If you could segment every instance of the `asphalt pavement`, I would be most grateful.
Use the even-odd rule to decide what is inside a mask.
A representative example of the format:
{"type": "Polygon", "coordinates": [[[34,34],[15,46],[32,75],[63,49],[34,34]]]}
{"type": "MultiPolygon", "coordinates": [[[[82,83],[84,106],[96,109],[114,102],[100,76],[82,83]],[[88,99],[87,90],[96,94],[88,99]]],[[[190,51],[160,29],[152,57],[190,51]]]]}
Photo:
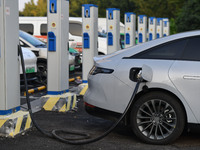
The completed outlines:
{"type": "MultiPolygon", "coordinates": [[[[33,127],[28,131],[13,138],[0,138],[0,150],[14,150],[12,149],[19,150],[47,150],[45,149],[52,150],[63,150],[67,149],[80,150],[153,150],[157,149],[162,150],[160,149],[167,150],[189,150],[200,149],[200,128],[194,131],[187,134],[182,135],[176,142],[170,145],[159,146],[155,145],[151,145],[145,144],[138,140],[132,132],[129,127],[120,124],[113,132],[103,139],[97,142],[91,144],[83,145],[69,145],[43,135],[34,127],[33,127]]],[[[34,114],[35,119],[41,127],[48,131],[52,131],[54,129],[74,130],[89,133],[93,138],[101,134],[109,128],[114,122],[92,116],[86,113],[84,109],[83,103],[83,99],[80,97],[78,100],[78,108],[76,111],[72,111],[65,113],[50,112],[46,112],[42,110],[34,114]]]]}
{"type": "MultiPolygon", "coordinates": [[[[113,132],[103,139],[94,143],[89,144],[85,145],[69,145],[48,137],[42,134],[34,127],[33,127],[28,131],[19,135],[14,138],[0,138],[0,150],[68,150],[66,149],[75,150],[156,150],[200,150],[200,127],[191,130],[191,132],[183,134],[178,140],[173,143],[169,145],[161,145],[163,146],[145,144],[136,137],[132,132],[129,127],[122,124],[119,124],[113,132]]],[[[41,110],[35,111],[34,116],[40,127],[50,132],[54,129],[73,130],[88,133],[93,137],[97,137],[107,130],[113,123],[112,121],[106,120],[89,115],[84,109],[84,103],[82,97],[78,97],[77,110],[68,112],[66,113],[48,112],[41,110]]],[[[45,94],[45,91],[44,91],[30,95],[33,103],[37,102],[39,97],[45,94]]],[[[21,103],[24,104],[25,102],[25,98],[23,95],[21,98],[21,103]]],[[[78,84],[70,84],[70,88],[72,88],[78,84]]]]}

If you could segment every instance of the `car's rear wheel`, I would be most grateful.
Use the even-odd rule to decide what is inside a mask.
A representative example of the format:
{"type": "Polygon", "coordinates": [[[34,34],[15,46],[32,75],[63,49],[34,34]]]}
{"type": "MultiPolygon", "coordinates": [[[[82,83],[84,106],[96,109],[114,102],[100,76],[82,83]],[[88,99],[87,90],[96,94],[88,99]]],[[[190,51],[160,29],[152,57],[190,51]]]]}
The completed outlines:
{"type": "Polygon", "coordinates": [[[183,131],[185,124],[185,115],[181,104],[178,102],[176,98],[170,95],[163,92],[152,92],[146,94],[137,100],[133,106],[131,112],[131,117],[130,119],[131,123],[131,127],[136,136],[146,143],[155,144],[167,144],[172,142],[178,138],[181,134],[183,131]]]}

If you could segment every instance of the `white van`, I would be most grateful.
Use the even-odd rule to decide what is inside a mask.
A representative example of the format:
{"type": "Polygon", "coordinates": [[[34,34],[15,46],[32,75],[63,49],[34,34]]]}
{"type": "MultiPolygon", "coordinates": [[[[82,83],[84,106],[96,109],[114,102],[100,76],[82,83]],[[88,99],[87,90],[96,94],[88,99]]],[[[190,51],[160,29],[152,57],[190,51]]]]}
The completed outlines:
{"type": "MultiPolygon", "coordinates": [[[[20,30],[22,30],[32,35],[43,40],[43,41],[47,41],[47,17],[19,17],[19,24],[20,30]]],[[[71,47],[79,51],[80,53],[82,50],[82,18],[78,17],[69,17],[69,47],[71,47]]],[[[106,36],[104,37],[98,37],[98,48],[99,54],[104,55],[108,54],[107,53],[107,45],[106,40],[107,42],[106,36]]],[[[98,28],[99,32],[102,32],[104,30],[106,33],[106,18],[99,18],[99,24],[98,28]]],[[[124,32],[124,26],[121,22],[120,25],[120,32],[124,32]]]]}

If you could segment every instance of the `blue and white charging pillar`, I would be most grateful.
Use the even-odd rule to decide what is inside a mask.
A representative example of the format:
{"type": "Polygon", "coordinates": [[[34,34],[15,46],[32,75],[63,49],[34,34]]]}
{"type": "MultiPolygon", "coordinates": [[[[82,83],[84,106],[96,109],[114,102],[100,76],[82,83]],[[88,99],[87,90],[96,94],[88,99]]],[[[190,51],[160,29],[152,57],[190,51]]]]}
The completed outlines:
{"type": "Polygon", "coordinates": [[[138,44],[140,44],[146,42],[147,38],[147,16],[143,15],[139,15],[138,18],[138,44]]]}
{"type": "Polygon", "coordinates": [[[19,110],[20,102],[20,84],[19,71],[18,50],[19,38],[18,7],[18,1],[6,0],[0,0],[0,32],[0,115],[3,115],[11,112],[16,110],[19,110]]]}
{"type": "Polygon", "coordinates": [[[48,6],[47,4],[48,10],[48,41],[48,69],[47,74],[48,72],[47,79],[47,94],[50,95],[59,95],[68,92],[69,86],[69,59],[68,54],[69,56],[68,48],[69,18],[69,1],[67,0],[48,0],[48,6]]]}
{"type": "Polygon", "coordinates": [[[160,38],[163,37],[163,19],[161,18],[157,18],[157,23],[156,27],[157,29],[156,38],[160,38]]]}
{"type": "Polygon", "coordinates": [[[19,23],[18,0],[0,0],[0,136],[4,136],[8,137],[9,136],[13,137],[19,133],[29,128],[31,123],[29,113],[28,112],[24,112],[20,110],[20,75],[18,50],[19,40],[19,23]],[[25,126],[27,120],[29,120],[30,122],[25,126]]]}
{"type": "Polygon", "coordinates": [[[67,0],[48,0],[47,6],[48,22],[48,67],[47,71],[48,75],[47,82],[47,95],[42,97],[41,99],[42,103],[42,107],[47,111],[51,111],[66,112],[74,108],[75,108],[76,102],[76,95],[69,92],[69,54],[68,50],[69,32],[69,1],[67,0]]]}
{"type": "Polygon", "coordinates": [[[114,52],[120,50],[120,9],[114,8],[109,8],[106,10],[107,30],[107,53],[109,54],[114,52]]]}
{"type": "Polygon", "coordinates": [[[170,34],[170,23],[168,18],[163,18],[163,36],[166,37],[164,36],[169,36],[170,34]]]}
{"type": "Polygon", "coordinates": [[[148,26],[149,24],[149,29],[148,27],[149,31],[148,29],[149,33],[148,40],[150,41],[156,39],[156,18],[154,17],[150,17],[149,19],[148,26]]]}
{"type": "Polygon", "coordinates": [[[83,22],[82,24],[83,42],[83,52],[82,50],[83,56],[83,64],[82,62],[83,70],[83,83],[87,83],[87,79],[89,71],[90,71],[94,64],[93,56],[94,57],[98,55],[98,48],[97,44],[98,40],[98,6],[91,4],[84,4],[86,5],[82,5],[82,18],[83,22]]]}
{"type": "Polygon", "coordinates": [[[136,28],[136,15],[134,13],[130,12],[126,13],[125,14],[125,18],[124,16],[125,21],[124,19],[125,25],[125,48],[127,48],[135,45],[136,28]]]}

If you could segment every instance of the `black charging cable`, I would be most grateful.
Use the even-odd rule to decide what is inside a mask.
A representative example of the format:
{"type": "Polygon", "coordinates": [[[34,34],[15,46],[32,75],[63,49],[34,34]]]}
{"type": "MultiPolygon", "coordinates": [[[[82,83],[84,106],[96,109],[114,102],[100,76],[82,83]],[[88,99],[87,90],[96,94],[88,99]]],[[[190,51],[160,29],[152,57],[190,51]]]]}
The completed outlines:
{"type": "Polygon", "coordinates": [[[144,81],[143,80],[141,76],[138,76],[138,80],[135,87],[134,91],[128,104],[125,110],[119,119],[105,132],[101,135],[95,138],[91,139],[89,134],[80,132],[64,130],[60,129],[56,130],[54,130],[51,132],[49,132],[41,128],[40,127],[35,120],[32,111],[29,97],[27,80],[26,78],[25,65],[24,61],[21,47],[19,45],[19,55],[20,53],[22,67],[24,79],[25,81],[26,95],[26,99],[28,107],[29,112],[33,123],[38,130],[39,131],[43,134],[49,137],[58,139],[59,140],[62,142],[69,144],[76,145],[80,145],[92,143],[102,139],[105,137],[114,130],[119,123],[120,123],[127,113],[136,95],[139,88],[140,83],[144,81]],[[75,138],[71,137],[62,137],[58,135],[62,133],[63,134],[69,135],[73,135],[82,136],[80,137],[75,138]]]}

